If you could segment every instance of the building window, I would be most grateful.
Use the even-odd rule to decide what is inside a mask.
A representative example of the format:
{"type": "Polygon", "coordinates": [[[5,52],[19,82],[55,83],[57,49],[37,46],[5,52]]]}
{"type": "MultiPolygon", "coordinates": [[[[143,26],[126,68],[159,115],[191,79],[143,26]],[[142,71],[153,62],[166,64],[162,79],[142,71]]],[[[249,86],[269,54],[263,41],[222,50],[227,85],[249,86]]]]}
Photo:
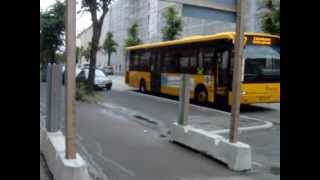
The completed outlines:
{"type": "Polygon", "coordinates": [[[207,8],[194,6],[190,5],[183,5],[182,16],[187,17],[189,17],[199,19],[206,19],[210,21],[215,21],[230,22],[234,23],[236,21],[236,17],[234,12],[229,12],[207,8]]]}

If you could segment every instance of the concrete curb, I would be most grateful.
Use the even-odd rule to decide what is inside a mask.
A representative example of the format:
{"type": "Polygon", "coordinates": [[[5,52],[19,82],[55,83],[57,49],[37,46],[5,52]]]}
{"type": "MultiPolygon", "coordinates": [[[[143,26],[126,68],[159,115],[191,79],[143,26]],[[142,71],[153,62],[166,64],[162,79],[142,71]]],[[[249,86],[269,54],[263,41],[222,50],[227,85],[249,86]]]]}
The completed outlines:
{"type": "Polygon", "coordinates": [[[227,165],[231,169],[235,171],[243,171],[251,169],[251,147],[247,144],[240,142],[235,143],[231,143],[220,135],[199,129],[194,128],[188,125],[186,126],[181,126],[174,122],[172,129],[171,141],[177,142],[187,146],[204,153],[216,159],[221,161],[227,165]]]}
{"type": "MultiPolygon", "coordinates": [[[[240,115],[240,118],[244,118],[255,121],[263,122],[265,124],[261,125],[251,126],[243,127],[239,127],[239,133],[241,133],[241,131],[249,131],[265,129],[271,128],[273,125],[273,123],[260,119],[251,117],[244,115],[240,115]]],[[[130,91],[129,92],[129,93],[140,96],[157,99],[157,100],[174,104],[178,104],[180,102],[178,101],[177,101],[160,97],[154,96],[147,94],[142,94],[138,92],[130,91]]],[[[213,112],[217,112],[227,116],[230,116],[230,114],[231,113],[216,109],[209,108],[192,104],[190,104],[191,107],[198,110],[202,111],[213,112]]],[[[220,129],[222,130],[217,130],[211,132],[213,133],[228,133],[229,131],[229,129],[220,129]]]]}
{"type": "Polygon", "coordinates": [[[90,180],[88,170],[88,166],[81,156],[77,152],[76,159],[70,160],[65,159],[65,136],[59,131],[52,133],[47,132],[44,128],[40,132],[41,136],[40,141],[40,149],[44,155],[47,161],[48,167],[52,174],[55,180],[90,180]]]}
{"type": "MultiPolygon", "coordinates": [[[[247,132],[248,131],[253,131],[258,130],[271,128],[273,125],[273,123],[269,122],[266,121],[265,124],[256,126],[240,127],[238,128],[239,134],[245,131],[247,132]]],[[[222,130],[218,130],[210,131],[210,133],[220,134],[229,133],[229,129],[220,129],[222,130]]]]}

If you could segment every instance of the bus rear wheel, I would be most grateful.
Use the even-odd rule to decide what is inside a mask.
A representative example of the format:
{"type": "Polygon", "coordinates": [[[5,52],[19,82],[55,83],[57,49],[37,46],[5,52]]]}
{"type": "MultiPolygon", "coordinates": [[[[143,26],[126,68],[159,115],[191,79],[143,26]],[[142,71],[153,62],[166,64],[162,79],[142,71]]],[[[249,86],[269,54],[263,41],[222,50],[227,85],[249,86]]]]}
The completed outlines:
{"type": "Polygon", "coordinates": [[[207,103],[208,99],[208,94],[205,88],[198,88],[196,89],[195,98],[196,102],[200,104],[204,104],[207,103]]]}
{"type": "Polygon", "coordinates": [[[141,93],[145,93],[146,89],[146,84],[144,80],[142,80],[144,79],[140,80],[139,90],[141,93]]]}

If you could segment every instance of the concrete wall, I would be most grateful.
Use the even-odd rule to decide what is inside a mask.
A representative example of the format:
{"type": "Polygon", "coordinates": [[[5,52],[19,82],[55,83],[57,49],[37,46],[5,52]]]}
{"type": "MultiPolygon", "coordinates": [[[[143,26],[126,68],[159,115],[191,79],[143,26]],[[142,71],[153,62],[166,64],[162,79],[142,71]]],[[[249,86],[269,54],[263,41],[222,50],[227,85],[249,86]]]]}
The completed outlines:
{"type": "Polygon", "coordinates": [[[194,18],[207,20],[214,21],[233,22],[234,24],[235,20],[235,13],[223,11],[208,9],[210,8],[204,8],[188,5],[183,5],[183,11],[182,15],[185,17],[192,17],[194,18]]]}

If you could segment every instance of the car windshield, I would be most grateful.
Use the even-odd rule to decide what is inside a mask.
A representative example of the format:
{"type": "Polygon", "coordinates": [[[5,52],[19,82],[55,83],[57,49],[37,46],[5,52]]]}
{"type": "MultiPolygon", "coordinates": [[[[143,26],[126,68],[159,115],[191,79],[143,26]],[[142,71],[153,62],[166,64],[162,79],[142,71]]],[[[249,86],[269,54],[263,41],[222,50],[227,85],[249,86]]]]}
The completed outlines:
{"type": "Polygon", "coordinates": [[[95,71],[95,76],[98,77],[105,77],[105,75],[102,71],[98,70],[95,71]]]}
{"type": "MultiPolygon", "coordinates": [[[[106,77],[104,73],[100,70],[95,70],[95,77],[102,77],[102,78],[106,77]]],[[[87,70],[86,68],[85,71],[86,78],[88,78],[89,72],[88,68],[87,70]]]]}
{"type": "Polygon", "coordinates": [[[245,66],[244,73],[244,82],[250,83],[267,82],[276,82],[280,81],[280,47],[278,46],[255,45],[247,45],[244,49],[245,66]]]}

